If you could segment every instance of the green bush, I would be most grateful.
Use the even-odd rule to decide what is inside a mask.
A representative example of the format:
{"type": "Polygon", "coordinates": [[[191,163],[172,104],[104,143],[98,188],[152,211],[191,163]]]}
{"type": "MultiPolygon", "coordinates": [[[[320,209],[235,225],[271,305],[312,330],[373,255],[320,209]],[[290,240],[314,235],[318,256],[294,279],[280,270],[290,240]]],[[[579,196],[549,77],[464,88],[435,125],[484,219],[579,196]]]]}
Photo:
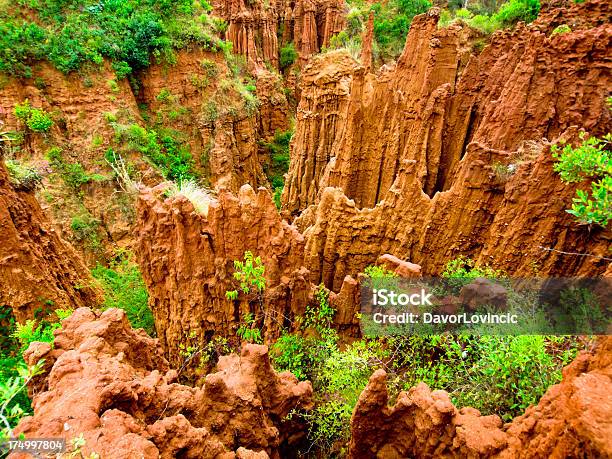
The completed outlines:
{"type": "Polygon", "coordinates": [[[48,113],[41,109],[31,107],[29,100],[26,99],[22,104],[16,104],[14,108],[14,115],[20,120],[30,129],[35,132],[47,132],[53,125],[53,121],[48,113]]]}
{"type": "Polygon", "coordinates": [[[123,78],[149,65],[152,57],[174,62],[174,49],[196,44],[212,51],[224,50],[227,44],[213,35],[223,27],[217,20],[208,20],[210,5],[206,2],[196,2],[192,0],[179,0],[169,7],[166,2],[155,2],[148,0],[109,1],[97,3],[73,0],[68,2],[47,1],[43,2],[21,2],[13,8],[5,11],[5,16],[0,24],[0,71],[20,76],[31,77],[31,67],[35,61],[46,58],[60,70],[66,73],[77,70],[87,64],[100,65],[105,57],[111,60],[118,79],[123,78]],[[31,22],[23,21],[22,17],[28,17],[31,22]]]}
{"type": "Polygon", "coordinates": [[[505,277],[503,272],[487,266],[477,266],[473,260],[464,256],[460,256],[449,261],[446,265],[440,277],[447,278],[445,285],[449,287],[450,291],[449,293],[458,294],[463,286],[469,284],[473,280],[477,278],[498,279],[505,277]]]}
{"type": "Polygon", "coordinates": [[[280,64],[280,68],[283,70],[287,68],[293,64],[296,60],[298,56],[294,44],[291,42],[284,46],[280,50],[280,58],[279,62],[280,64]]]}
{"type": "Polygon", "coordinates": [[[30,191],[36,188],[42,182],[42,177],[36,168],[22,163],[17,160],[6,160],[5,165],[9,175],[9,178],[14,187],[19,190],[30,191]]]}
{"type": "Polygon", "coordinates": [[[107,267],[98,264],[92,271],[92,275],[100,284],[104,292],[104,308],[119,308],[124,310],[133,328],[143,328],[151,336],[155,336],[155,326],[153,314],[148,305],[148,293],[138,266],[132,259],[132,255],[128,252],[120,252],[115,260],[107,267]]]}
{"type": "MultiPolygon", "coordinates": [[[[181,133],[171,130],[155,130],[140,126],[136,124],[126,125],[114,124],[116,141],[120,143],[124,142],[128,149],[137,151],[149,158],[160,170],[166,179],[178,182],[196,179],[193,169],[194,164],[192,156],[187,145],[179,139],[181,133]]],[[[161,100],[165,100],[166,96],[163,89],[160,93],[161,100]]]]}
{"type": "Polygon", "coordinates": [[[507,421],[520,414],[529,406],[537,403],[548,387],[559,382],[561,378],[561,369],[573,359],[577,352],[577,345],[572,338],[536,336],[482,336],[478,337],[443,335],[426,336],[405,336],[392,338],[388,345],[400,359],[394,362],[395,369],[401,376],[404,388],[410,388],[423,380],[432,389],[446,390],[457,407],[471,406],[480,410],[483,415],[496,414],[507,421]]]}
{"type": "Polygon", "coordinates": [[[540,0],[509,0],[508,2],[503,3],[498,12],[494,16],[495,20],[499,22],[502,26],[507,27],[512,26],[520,21],[527,23],[534,21],[538,16],[540,9],[540,0]]]}
{"type": "Polygon", "coordinates": [[[277,131],[272,141],[270,142],[261,142],[261,145],[269,151],[271,160],[269,166],[265,169],[273,190],[284,187],[284,175],[288,172],[290,159],[290,142],[294,131],[277,131]]]}
{"type": "Polygon", "coordinates": [[[612,153],[610,147],[612,140],[612,134],[608,133],[602,138],[591,137],[586,139],[581,135],[582,142],[576,149],[568,144],[561,149],[557,144],[551,147],[552,156],[557,161],[553,169],[559,173],[562,181],[568,183],[581,183],[591,181],[591,193],[583,190],[577,190],[572,208],[566,211],[575,216],[578,222],[585,224],[596,224],[606,228],[612,216],[612,153]]]}

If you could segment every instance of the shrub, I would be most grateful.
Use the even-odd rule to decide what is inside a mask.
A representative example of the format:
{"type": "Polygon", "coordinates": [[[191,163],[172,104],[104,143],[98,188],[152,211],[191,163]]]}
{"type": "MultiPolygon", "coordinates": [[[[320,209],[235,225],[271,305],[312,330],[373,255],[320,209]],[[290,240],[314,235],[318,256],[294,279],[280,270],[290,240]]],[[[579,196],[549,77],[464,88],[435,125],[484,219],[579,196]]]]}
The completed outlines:
{"type": "Polygon", "coordinates": [[[17,160],[6,160],[5,163],[9,176],[9,178],[14,187],[19,190],[30,191],[36,188],[42,182],[42,177],[36,168],[22,163],[17,160]]]}
{"type": "Polygon", "coordinates": [[[128,252],[119,252],[114,260],[108,267],[98,264],[92,271],[92,275],[100,284],[104,292],[103,308],[119,308],[124,310],[132,327],[144,329],[150,336],[155,336],[155,326],[153,314],[148,305],[148,293],[138,265],[133,260],[132,254],[128,252]]]}
{"type": "Polygon", "coordinates": [[[297,57],[297,53],[294,44],[291,42],[281,48],[280,53],[280,61],[279,59],[280,68],[283,70],[290,66],[296,61],[297,57]]]}
{"type": "Polygon", "coordinates": [[[591,137],[587,139],[581,134],[582,143],[576,148],[568,144],[561,149],[558,145],[552,145],[551,150],[553,158],[557,161],[553,169],[559,173],[562,181],[568,183],[581,183],[587,181],[591,181],[591,193],[583,190],[577,190],[572,208],[566,211],[575,216],[577,221],[583,224],[596,224],[606,228],[612,216],[612,154],[610,148],[612,140],[612,134],[608,133],[602,138],[591,137]]]}
{"type": "Polygon", "coordinates": [[[196,44],[213,51],[224,49],[224,43],[212,34],[224,27],[224,23],[214,19],[209,21],[206,14],[211,6],[204,2],[195,2],[191,0],[181,0],[171,9],[163,2],[132,0],[124,2],[112,1],[89,5],[77,2],[73,5],[54,2],[21,2],[11,10],[6,11],[0,26],[0,70],[14,75],[31,77],[31,63],[37,60],[46,58],[60,70],[66,73],[77,70],[86,65],[100,65],[105,57],[110,59],[118,79],[123,78],[149,65],[152,56],[174,63],[174,49],[196,44]],[[32,18],[32,23],[22,21],[22,17],[32,18]]]}
{"type": "Polygon", "coordinates": [[[551,36],[553,36],[561,34],[569,33],[572,31],[571,30],[570,26],[566,24],[561,24],[563,25],[558,26],[551,32],[551,36]]]}
{"type": "Polygon", "coordinates": [[[270,142],[261,142],[261,145],[269,151],[270,155],[270,167],[266,169],[267,175],[274,190],[284,187],[284,175],[288,172],[290,159],[290,142],[294,131],[277,131],[272,141],[270,142]]]}
{"type": "Polygon", "coordinates": [[[22,104],[16,104],[14,110],[15,116],[19,119],[30,129],[35,132],[46,132],[53,126],[53,121],[48,113],[41,109],[33,108],[30,106],[30,102],[26,99],[22,104]]]}
{"type": "Polygon", "coordinates": [[[477,266],[473,260],[464,256],[460,256],[447,262],[444,270],[440,276],[447,279],[445,283],[450,289],[452,294],[458,294],[462,287],[468,284],[473,280],[477,278],[499,279],[504,277],[505,275],[502,271],[496,270],[488,266],[477,266]]]}
{"type": "Polygon", "coordinates": [[[534,21],[538,16],[540,9],[540,0],[510,0],[507,2],[502,4],[498,12],[494,16],[495,20],[505,27],[511,26],[520,21],[527,23],[534,21]]]}

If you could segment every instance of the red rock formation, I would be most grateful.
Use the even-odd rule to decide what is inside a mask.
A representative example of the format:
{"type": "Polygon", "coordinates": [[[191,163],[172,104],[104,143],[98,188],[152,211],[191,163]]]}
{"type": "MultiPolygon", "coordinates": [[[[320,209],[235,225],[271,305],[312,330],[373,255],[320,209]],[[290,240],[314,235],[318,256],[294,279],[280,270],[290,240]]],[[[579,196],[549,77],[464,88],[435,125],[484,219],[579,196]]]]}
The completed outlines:
{"type": "MultiPolygon", "coordinates": [[[[177,372],[169,369],[156,340],[131,328],[123,310],[110,309],[99,315],[83,307],[66,320],[56,334],[53,366],[47,378],[48,389],[34,397],[34,415],[21,420],[15,432],[24,434],[26,438],[43,437],[64,438],[68,441],[83,435],[86,444],[81,450],[85,457],[94,452],[106,459],[133,457],[162,458],[188,457],[193,458],[278,458],[282,446],[299,438],[300,434],[291,430],[295,425],[283,423],[283,418],[294,408],[310,408],[312,389],[309,382],[300,382],[290,373],[275,373],[271,367],[265,346],[245,345],[240,355],[221,356],[216,372],[208,375],[202,388],[188,387],[175,383],[177,372]]],[[[38,352],[33,360],[42,356],[38,352]]]]}
{"type": "Polygon", "coordinates": [[[222,189],[217,198],[211,198],[206,215],[197,213],[191,203],[182,196],[164,200],[160,197],[164,187],[143,191],[140,195],[138,225],[139,236],[138,258],[150,296],[150,305],[155,317],[158,335],[172,365],[180,365],[179,344],[188,341],[190,333],[197,335],[190,340],[203,345],[216,334],[222,336],[233,336],[245,313],[253,313],[266,338],[276,336],[282,326],[290,327],[295,315],[302,315],[312,293],[308,272],[303,266],[303,238],[296,229],[281,219],[268,191],[262,188],[256,192],[245,184],[237,197],[222,189]],[[226,291],[236,289],[238,285],[233,278],[233,260],[242,260],[246,251],[250,251],[256,256],[260,256],[265,267],[266,289],[261,304],[255,295],[241,295],[238,301],[227,300],[226,291]]]}
{"type": "Polygon", "coordinates": [[[320,51],[323,47],[328,46],[331,37],[343,30],[345,21],[345,3],[340,0],[300,0],[293,2],[278,0],[267,2],[260,0],[246,1],[240,0],[214,1],[214,13],[228,22],[227,39],[232,42],[234,52],[244,55],[252,68],[263,67],[266,62],[277,68],[279,67],[279,51],[281,46],[293,42],[299,57],[298,64],[304,64],[310,56],[320,51]],[[283,30],[280,42],[276,35],[283,30]]]}
{"type": "Polygon", "coordinates": [[[73,249],[59,237],[44,216],[40,207],[33,194],[15,191],[11,185],[0,153],[0,232],[2,239],[0,246],[0,304],[11,307],[16,320],[20,322],[33,318],[37,309],[73,308],[74,306],[95,305],[100,301],[99,292],[90,286],[92,280],[86,267],[73,249]]]}
{"type": "Polygon", "coordinates": [[[291,146],[291,159],[282,199],[284,212],[292,213],[315,202],[321,180],[334,152],[344,120],[349,97],[350,86],[353,74],[358,64],[346,51],[334,51],[316,57],[301,72],[301,95],[297,113],[296,131],[293,136],[291,146]]]}
{"type": "Polygon", "coordinates": [[[594,353],[584,352],[564,370],[562,382],[550,388],[537,405],[528,408],[525,414],[504,426],[498,416],[481,416],[477,409],[467,408],[459,410],[453,406],[447,393],[443,391],[432,391],[423,383],[405,392],[401,392],[393,406],[387,406],[386,372],[379,370],[373,374],[368,385],[361,395],[352,416],[349,455],[352,459],[409,457],[420,458],[434,457],[449,458],[458,457],[503,458],[552,457],[612,457],[612,402],[609,395],[612,390],[612,337],[602,338],[594,353]]]}
{"type": "MultiPolygon", "coordinates": [[[[439,273],[447,261],[461,254],[519,275],[600,275],[606,268],[601,258],[567,256],[558,251],[586,253],[605,258],[612,238],[611,230],[589,229],[575,223],[565,210],[570,207],[576,188],[562,183],[553,169],[547,138],[554,142],[559,136],[575,139],[573,125],[583,126],[594,134],[610,131],[611,116],[604,99],[611,81],[607,66],[607,46],[612,29],[602,18],[609,17],[609,6],[600,1],[550,12],[531,26],[496,33],[481,55],[469,57],[470,32],[457,25],[437,30],[437,9],[414,19],[403,54],[395,67],[383,67],[377,75],[365,74],[361,67],[353,71],[348,107],[334,128],[339,139],[329,146],[305,135],[310,121],[299,117],[283,206],[292,211],[317,203],[296,222],[306,236],[306,264],[315,283],[321,280],[337,292],[346,275],[354,275],[386,253],[420,264],[426,274],[439,273]],[[574,32],[549,37],[551,30],[563,17],[592,18],[592,22],[576,19],[574,32]],[[309,164],[317,164],[318,174],[304,174],[309,164]],[[305,152],[294,145],[310,145],[305,152]],[[322,149],[326,156],[314,155],[322,149]]],[[[320,104],[320,117],[324,119],[327,107],[320,104]]],[[[338,80],[351,78],[343,73],[338,80]]],[[[310,90],[305,79],[304,92],[310,90]]],[[[336,111],[332,101],[330,113],[336,111]]]]}

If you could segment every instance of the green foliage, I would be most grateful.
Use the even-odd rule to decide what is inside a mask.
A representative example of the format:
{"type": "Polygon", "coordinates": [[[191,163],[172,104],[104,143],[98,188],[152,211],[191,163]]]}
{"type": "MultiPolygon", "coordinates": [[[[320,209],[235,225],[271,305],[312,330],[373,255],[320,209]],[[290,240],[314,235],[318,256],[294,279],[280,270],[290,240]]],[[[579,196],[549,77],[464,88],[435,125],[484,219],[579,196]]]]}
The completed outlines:
{"type": "Polygon", "coordinates": [[[26,390],[27,385],[32,378],[42,373],[42,368],[45,360],[40,360],[37,364],[28,368],[23,362],[15,367],[15,374],[5,379],[4,377],[0,378],[0,442],[1,442],[13,437],[12,429],[24,415],[29,414],[29,406],[24,406],[18,403],[14,403],[16,399],[23,395],[26,390]]]}
{"type": "Polygon", "coordinates": [[[9,175],[9,178],[14,187],[19,190],[30,191],[36,188],[42,182],[42,177],[36,168],[23,163],[17,160],[10,159],[5,161],[5,165],[9,175]]]}
{"type": "Polygon", "coordinates": [[[212,51],[226,50],[227,45],[214,35],[224,28],[221,20],[209,17],[210,5],[206,2],[196,2],[192,0],[181,0],[169,6],[168,2],[155,2],[148,0],[109,1],[92,4],[84,1],[71,0],[67,1],[23,2],[11,9],[4,9],[4,20],[0,24],[0,71],[19,76],[31,76],[31,66],[36,60],[47,59],[60,70],[66,73],[77,70],[86,65],[100,65],[105,57],[111,60],[118,80],[150,65],[152,57],[174,63],[174,49],[197,45],[212,51]]]}
{"type": "MultiPolygon", "coordinates": [[[[465,8],[451,8],[452,11],[444,10],[441,15],[439,25],[444,28],[455,19],[463,21],[473,28],[478,30],[484,34],[488,35],[501,28],[513,27],[517,22],[521,21],[529,23],[536,19],[539,13],[540,8],[540,4],[539,0],[510,0],[502,4],[496,12],[496,7],[497,3],[493,2],[489,5],[484,5],[480,2],[471,3],[465,8]]],[[[565,28],[561,25],[558,32],[552,34],[566,32],[565,28]]]]}
{"type": "Polygon", "coordinates": [[[606,334],[609,323],[607,319],[612,312],[610,308],[604,313],[605,304],[603,308],[596,295],[587,289],[571,287],[560,292],[559,305],[559,311],[555,316],[555,330],[560,334],[564,334],[577,329],[584,330],[593,335],[601,335],[606,334]]]}
{"type": "Polygon", "coordinates": [[[100,284],[104,292],[104,308],[119,308],[125,310],[131,325],[135,328],[142,328],[151,336],[155,336],[155,326],[153,314],[148,305],[148,293],[138,265],[133,260],[133,256],[128,252],[119,252],[115,260],[107,267],[98,264],[92,271],[92,275],[100,284]]]}
{"type": "Polygon", "coordinates": [[[414,16],[427,12],[432,4],[427,0],[391,0],[385,3],[376,3],[371,7],[376,12],[374,22],[374,33],[381,55],[384,59],[388,57],[393,58],[400,54],[404,46],[406,37],[411,23],[414,16]]]}
{"type": "Polygon", "coordinates": [[[536,19],[540,10],[540,0],[510,0],[507,2],[502,4],[498,12],[494,15],[494,19],[504,27],[514,26],[517,22],[522,21],[526,23],[530,23],[536,19]]]}
{"type": "Polygon", "coordinates": [[[31,130],[35,132],[47,132],[53,125],[53,121],[50,115],[46,112],[44,110],[31,107],[29,100],[27,99],[21,104],[16,104],[14,108],[14,115],[28,127],[31,130]]]}
{"type": "Polygon", "coordinates": [[[506,421],[521,413],[529,406],[536,403],[550,385],[555,384],[561,380],[561,370],[575,355],[577,351],[575,342],[569,338],[526,335],[522,336],[483,336],[477,337],[442,335],[410,336],[393,338],[390,343],[395,350],[394,354],[402,357],[393,364],[401,374],[405,389],[423,381],[433,389],[441,389],[449,392],[453,401],[458,407],[469,406],[479,409],[483,415],[498,414],[506,421]]]}
{"type": "Polygon", "coordinates": [[[290,130],[288,131],[276,131],[274,138],[271,142],[263,142],[260,144],[270,152],[270,166],[265,169],[273,190],[282,190],[284,183],[284,175],[288,172],[290,159],[290,142],[294,131],[290,130]]]}
{"type": "Polygon", "coordinates": [[[571,30],[570,26],[566,24],[561,24],[563,25],[558,26],[551,32],[551,36],[553,36],[561,34],[569,33],[572,31],[571,30]]]}
{"type": "Polygon", "coordinates": [[[100,225],[100,221],[94,218],[86,210],[82,213],[72,217],[70,226],[74,236],[77,241],[85,243],[85,246],[94,251],[97,251],[101,249],[101,243],[98,231],[100,225]]]}
{"type": "Polygon", "coordinates": [[[81,186],[92,181],[102,181],[107,180],[105,176],[98,174],[91,174],[87,172],[81,164],[77,162],[73,163],[64,160],[62,150],[58,147],[52,147],[47,153],[47,158],[55,169],[59,172],[65,184],[75,191],[79,191],[81,186]]]}
{"type": "Polygon", "coordinates": [[[329,305],[329,292],[322,283],[320,284],[315,293],[315,299],[317,303],[315,306],[309,305],[306,308],[304,319],[304,328],[314,328],[325,339],[324,335],[330,331],[335,313],[335,310],[329,305]]]}
{"type": "MultiPolygon", "coordinates": [[[[188,147],[180,138],[180,133],[170,130],[159,130],[151,129],[134,124],[128,125],[114,124],[117,142],[124,142],[127,149],[137,151],[149,158],[159,168],[166,179],[180,183],[185,180],[191,180],[196,178],[193,168],[193,159],[188,147]]],[[[158,98],[162,95],[162,100],[167,100],[163,89],[158,98]]]]}
{"type": "Polygon", "coordinates": [[[577,190],[572,208],[566,211],[575,216],[578,222],[585,224],[596,224],[606,228],[612,216],[612,153],[610,147],[612,140],[612,134],[607,134],[602,138],[591,137],[585,140],[581,134],[582,143],[576,148],[568,144],[561,149],[558,145],[552,145],[551,150],[553,157],[557,162],[554,166],[554,170],[559,173],[562,181],[569,183],[591,182],[591,193],[583,190],[577,190]]]}
{"type": "Polygon", "coordinates": [[[498,279],[505,277],[503,272],[487,266],[477,266],[473,260],[464,256],[460,256],[449,261],[446,265],[441,277],[448,279],[445,284],[449,286],[451,293],[458,294],[462,287],[468,284],[473,280],[477,278],[498,279]]]}
{"type": "Polygon", "coordinates": [[[235,271],[233,274],[234,278],[239,282],[240,289],[243,293],[248,294],[253,290],[260,294],[265,289],[266,281],[264,276],[265,268],[259,256],[255,257],[250,251],[246,251],[244,255],[244,261],[236,260],[234,262],[234,267],[235,271]]]}
{"type": "Polygon", "coordinates": [[[283,70],[287,68],[293,64],[296,60],[298,56],[293,42],[291,42],[283,46],[280,50],[280,58],[279,62],[280,64],[280,68],[283,70]]]}
{"type": "Polygon", "coordinates": [[[261,344],[262,342],[261,330],[257,327],[257,323],[252,313],[247,313],[243,316],[243,320],[242,322],[237,330],[237,336],[242,340],[248,342],[254,343],[261,344]]]}

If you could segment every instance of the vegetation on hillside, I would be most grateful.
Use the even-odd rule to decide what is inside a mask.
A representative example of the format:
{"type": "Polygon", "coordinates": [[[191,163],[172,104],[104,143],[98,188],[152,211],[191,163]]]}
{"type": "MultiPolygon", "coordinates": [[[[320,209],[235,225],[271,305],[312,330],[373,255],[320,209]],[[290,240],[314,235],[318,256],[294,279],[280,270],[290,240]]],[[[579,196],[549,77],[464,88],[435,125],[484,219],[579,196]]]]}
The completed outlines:
{"type": "Polygon", "coordinates": [[[175,60],[174,50],[193,44],[215,51],[229,47],[214,34],[225,27],[223,22],[209,15],[212,8],[205,0],[154,1],[150,0],[111,0],[103,2],[83,0],[20,0],[15,3],[4,3],[0,8],[0,72],[27,77],[32,75],[32,65],[38,60],[48,59],[55,67],[66,73],[77,70],[86,65],[96,66],[102,64],[104,58],[110,59],[119,79],[150,65],[153,58],[171,63],[175,60]]]}
{"type": "MultiPolygon", "coordinates": [[[[366,25],[370,11],[374,11],[374,33],[373,54],[374,60],[385,61],[397,58],[402,52],[410,25],[415,16],[426,12],[433,4],[427,0],[393,0],[386,2],[369,3],[362,0],[348,0],[350,9],[347,15],[347,25],[344,31],[331,38],[330,49],[346,48],[357,59],[361,46],[361,37],[366,25]]],[[[439,26],[445,27],[455,20],[461,21],[487,35],[498,29],[511,27],[520,21],[531,22],[537,18],[540,8],[540,0],[510,0],[500,3],[485,0],[478,2],[470,2],[465,8],[463,2],[451,1],[446,9],[441,12],[439,26]]]]}
{"type": "Polygon", "coordinates": [[[566,183],[590,183],[590,192],[583,189],[577,189],[572,208],[566,211],[573,215],[580,224],[595,224],[605,228],[612,218],[612,134],[608,133],[603,138],[587,137],[582,132],[581,137],[582,143],[575,148],[569,144],[551,146],[551,152],[557,162],[554,166],[554,170],[559,173],[562,181],[566,183]]]}
{"type": "Polygon", "coordinates": [[[156,336],[154,318],[151,310],[148,305],[148,293],[138,265],[134,261],[131,253],[124,251],[120,251],[113,262],[107,267],[99,264],[92,270],[93,277],[98,281],[104,292],[104,299],[103,308],[118,308],[124,310],[133,328],[142,328],[151,336],[156,336]]]}

